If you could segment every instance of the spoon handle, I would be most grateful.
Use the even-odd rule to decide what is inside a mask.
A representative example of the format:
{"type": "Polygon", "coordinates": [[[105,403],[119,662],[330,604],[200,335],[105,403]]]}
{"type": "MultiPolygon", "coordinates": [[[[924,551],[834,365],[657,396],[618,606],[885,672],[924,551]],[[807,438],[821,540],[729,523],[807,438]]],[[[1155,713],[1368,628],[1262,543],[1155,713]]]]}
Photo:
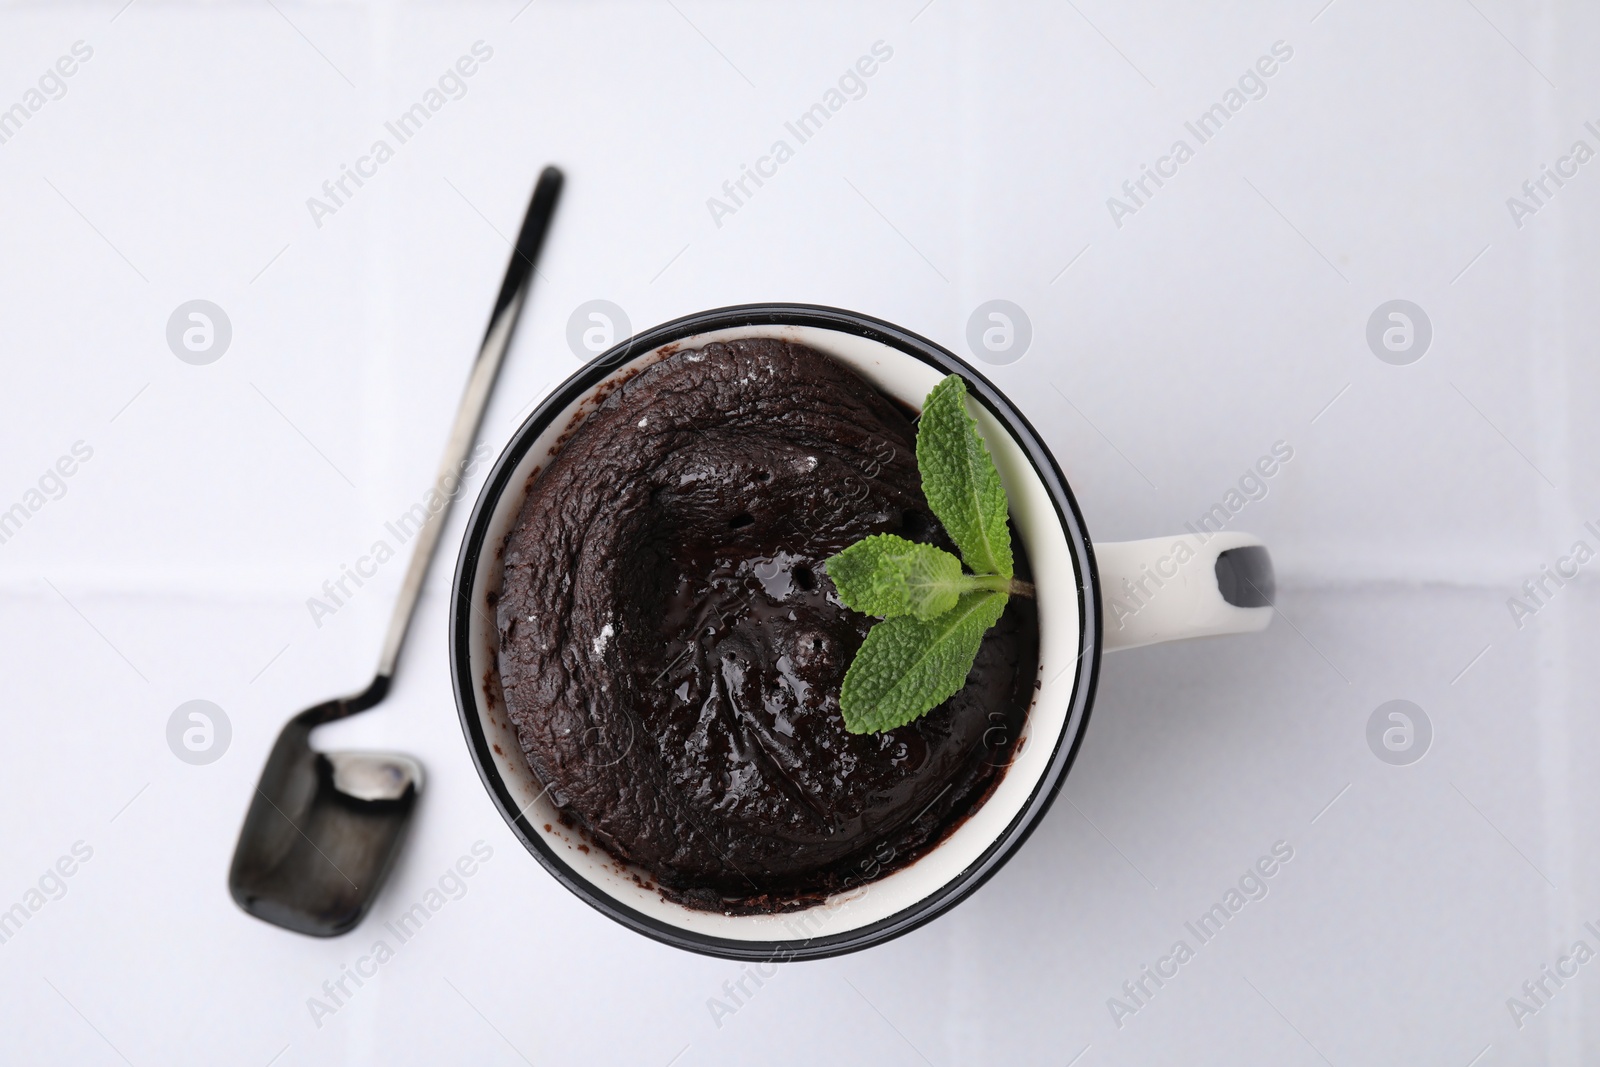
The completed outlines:
{"type": "Polygon", "coordinates": [[[434,553],[455,495],[460,491],[462,464],[472,447],[499,370],[508,349],[563,182],[562,172],[553,166],[544,168],[537,182],[478,355],[475,361],[432,488],[444,504],[423,523],[397,600],[378,663],[374,685],[383,691],[392,677],[434,553]]]}

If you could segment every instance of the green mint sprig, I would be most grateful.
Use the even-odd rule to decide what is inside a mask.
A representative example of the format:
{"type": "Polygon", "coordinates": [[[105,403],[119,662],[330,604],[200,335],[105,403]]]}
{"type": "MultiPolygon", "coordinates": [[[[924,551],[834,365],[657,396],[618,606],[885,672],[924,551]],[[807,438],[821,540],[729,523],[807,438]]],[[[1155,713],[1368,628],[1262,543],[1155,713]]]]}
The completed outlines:
{"type": "Polygon", "coordinates": [[[928,394],[919,422],[916,452],[924,497],[961,553],[960,559],[941,549],[888,534],[870,535],[827,560],[824,567],[846,607],[884,619],[872,627],[846,674],[840,701],[846,728],[851,733],[882,733],[913,721],[945,701],[964,685],[985,634],[999,619],[1012,591],[1032,592],[1014,578],[1006,495],[994,462],[965,403],[966,385],[958,375],[949,375],[928,394]]]}

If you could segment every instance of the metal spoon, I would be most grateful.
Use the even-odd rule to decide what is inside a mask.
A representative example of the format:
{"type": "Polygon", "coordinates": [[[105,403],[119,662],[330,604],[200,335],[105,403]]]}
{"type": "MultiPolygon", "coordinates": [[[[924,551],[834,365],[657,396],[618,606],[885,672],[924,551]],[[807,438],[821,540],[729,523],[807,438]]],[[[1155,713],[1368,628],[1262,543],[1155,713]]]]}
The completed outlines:
{"type": "Polygon", "coordinates": [[[434,482],[445,504],[421,526],[372,682],[362,693],[321,703],[298,714],[282,730],[267,761],[240,833],[229,875],[229,890],[236,903],[252,916],[301,933],[329,938],[354,928],[368,911],[394,862],[422,785],[422,768],[416,760],[400,754],[368,752],[318,752],[309,745],[314,727],[361,712],[381,702],[389,691],[396,664],[453,496],[442,489],[444,478],[456,479],[473,443],[499,369],[507,351],[563,181],[560,170],[547,166],[539,177],[434,482]]]}

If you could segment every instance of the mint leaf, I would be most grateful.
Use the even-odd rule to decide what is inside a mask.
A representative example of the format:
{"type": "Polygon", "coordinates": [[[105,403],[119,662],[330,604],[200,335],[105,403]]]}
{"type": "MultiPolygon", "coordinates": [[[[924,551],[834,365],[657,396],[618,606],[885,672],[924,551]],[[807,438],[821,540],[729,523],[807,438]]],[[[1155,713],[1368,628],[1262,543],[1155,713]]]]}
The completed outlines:
{"type": "Polygon", "coordinates": [[[881,621],[872,628],[846,674],[839,699],[846,729],[853,734],[884,732],[909,723],[945,701],[964,686],[985,632],[997,622],[1009,598],[1005,592],[980,591],[963,594],[954,608],[930,621],[906,615],[881,621]]]}
{"type": "Polygon", "coordinates": [[[884,732],[912,722],[963,688],[986,632],[998,621],[1012,592],[1032,597],[1033,586],[1015,580],[1005,491],[992,458],[965,403],[966,384],[953,374],[939,382],[927,397],[919,423],[916,452],[924,497],[961,553],[961,560],[938,548],[887,534],[869,536],[826,560],[825,568],[846,607],[885,618],[870,630],[844,678],[839,700],[846,728],[851,733],[884,732]],[[962,572],[962,561],[975,573],[962,572]]]}
{"type": "Polygon", "coordinates": [[[861,613],[883,617],[912,615],[928,620],[953,608],[961,592],[972,587],[972,580],[962,573],[960,560],[933,545],[917,543],[895,535],[881,534],[867,537],[825,561],[824,567],[846,606],[861,613]]]}
{"type": "Polygon", "coordinates": [[[920,418],[916,444],[916,454],[925,498],[973,572],[1012,578],[1014,567],[1007,521],[1008,509],[1006,494],[993,461],[965,404],[966,385],[958,375],[947,376],[929,394],[920,418]]]}

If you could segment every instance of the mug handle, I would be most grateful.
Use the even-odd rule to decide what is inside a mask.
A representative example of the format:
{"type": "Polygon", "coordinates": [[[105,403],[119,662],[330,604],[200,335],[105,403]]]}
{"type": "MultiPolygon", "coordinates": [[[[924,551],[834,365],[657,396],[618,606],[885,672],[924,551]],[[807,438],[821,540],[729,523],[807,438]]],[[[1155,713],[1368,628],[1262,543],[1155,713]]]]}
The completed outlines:
{"type": "Polygon", "coordinates": [[[1275,580],[1271,556],[1258,537],[1245,533],[1221,532],[1207,535],[1184,534],[1133,541],[1095,544],[1094,549],[1102,596],[1103,649],[1107,652],[1174,640],[1261,631],[1268,625],[1274,612],[1275,580]]]}

